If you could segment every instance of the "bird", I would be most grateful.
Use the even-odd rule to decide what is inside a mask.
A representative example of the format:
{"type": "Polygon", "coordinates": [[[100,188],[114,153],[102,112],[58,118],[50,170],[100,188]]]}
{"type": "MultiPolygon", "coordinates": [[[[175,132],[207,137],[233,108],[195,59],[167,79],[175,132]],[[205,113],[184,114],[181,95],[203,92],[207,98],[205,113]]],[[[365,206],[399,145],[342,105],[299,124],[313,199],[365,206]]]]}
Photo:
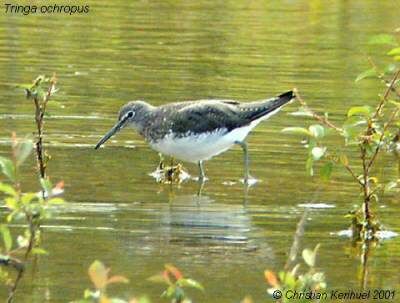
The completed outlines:
{"type": "Polygon", "coordinates": [[[206,179],[203,162],[228,150],[234,145],[238,145],[242,148],[244,157],[244,182],[248,182],[250,177],[249,170],[249,163],[248,146],[245,140],[249,133],[262,121],[267,119],[278,112],[283,106],[295,98],[293,91],[289,91],[273,98],[250,102],[240,102],[232,100],[208,100],[188,101],[171,103],[159,106],[154,106],[144,101],[132,101],[124,105],[120,109],[117,122],[98,142],[95,147],[96,150],[120,130],[128,126],[137,131],[148,143],[152,149],[160,153],[185,162],[197,163],[199,170],[198,180],[202,182],[206,179]]]}

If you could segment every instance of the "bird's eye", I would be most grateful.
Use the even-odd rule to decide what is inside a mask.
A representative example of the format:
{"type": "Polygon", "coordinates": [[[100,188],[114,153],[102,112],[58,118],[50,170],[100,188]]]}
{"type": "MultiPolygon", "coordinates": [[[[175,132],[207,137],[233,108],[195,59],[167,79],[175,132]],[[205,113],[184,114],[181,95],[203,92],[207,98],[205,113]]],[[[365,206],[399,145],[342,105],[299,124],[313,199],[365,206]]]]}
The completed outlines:
{"type": "Polygon", "coordinates": [[[128,118],[132,118],[134,114],[134,113],[135,112],[132,111],[128,112],[127,116],[128,118]]]}

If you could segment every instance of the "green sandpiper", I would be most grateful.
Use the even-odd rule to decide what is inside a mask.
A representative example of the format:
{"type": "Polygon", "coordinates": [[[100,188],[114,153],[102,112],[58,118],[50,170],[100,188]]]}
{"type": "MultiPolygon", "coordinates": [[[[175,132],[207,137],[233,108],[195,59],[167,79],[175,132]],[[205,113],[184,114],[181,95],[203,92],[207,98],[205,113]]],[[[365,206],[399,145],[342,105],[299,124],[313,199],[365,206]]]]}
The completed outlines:
{"type": "Polygon", "coordinates": [[[197,163],[199,168],[199,181],[203,182],[205,177],[203,162],[230,149],[235,144],[240,145],[243,150],[245,171],[244,180],[247,184],[249,177],[249,161],[247,144],[245,139],[252,129],[262,121],[277,113],[281,108],[295,97],[292,90],[270,99],[245,103],[229,100],[203,100],[172,103],[156,107],[144,101],[132,101],[120,108],[118,121],[95,146],[96,150],[116,133],[126,126],[134,128],[149,144],[154,151],[188,162],[197,163]]]}

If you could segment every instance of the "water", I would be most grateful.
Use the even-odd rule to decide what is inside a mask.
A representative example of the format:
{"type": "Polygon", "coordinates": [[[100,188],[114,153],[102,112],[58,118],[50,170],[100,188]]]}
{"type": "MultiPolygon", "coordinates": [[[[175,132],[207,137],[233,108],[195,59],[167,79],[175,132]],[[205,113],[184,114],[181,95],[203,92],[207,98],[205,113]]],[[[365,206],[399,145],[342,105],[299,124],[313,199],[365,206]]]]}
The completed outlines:
{"type": "MultiPolygon", "coordinates": [[[[287,114],[297,109],[293,104],[256,129],[249,138],[252,174],[261,180],[246,195],[239,180],[243,174],[241,149],[235,148],[205,164],[209,179],[200,198],[196,196],[197,184],[193,182],[170,186],[157,184],[149,174],[157,167],[158,155],[149,148],[138,135],[130,131],[122,132],[98,152],[93,149],[94,144],[114,123],[119,107],[129,100],[141,99],[156,105],[174,101],[208,98],[227,98],[245,101],[266,98],[298,87],[307,101],[316,109],[330,112],[334,121],[344,119],[345,107],[375,100],[379,90],[373,80],[354,84],[355,76],[369,66],[364,54],[372,51],[366,42],[371,35],[397,28],[399,6],[396,2],[338,1],[327,4],[321,1],[250,2],[241,4],[236,1],[167,2],[163,1],[108,2],[90,1],[90,14],[82,16],[22,16],[0,15],[0,155],[8,154],[10,133],[15,130],[20,137],[34,132],[32,115],[33,106],[14,85],[29,82],[40,73],[58,73],[60,91],[56,103],[52,102],[46,124],[46,143],[52,158],[48,169],[53,181],[64,180],[66,205],[58,209],[54,217],[44,225],[44,245],[51,255],[39,258],[34,270],[28,270],[18,294],[18,302],[66,302],[81,297],[84,289],[90,286],[86,269],[93,260],[100,259],[116,273],[123,274],[131,280],[130,285],[112,288],[123,296],[149,294],[156,303],[163,288],[145,279],[160,271],[165,263],[173,263],[206,286],[205,294],[190,292],[197,302],[237,302],[249,293],[258,302],[269,301],[263,276],[264,269],[279,270],[284,266],[296,226],[305,208],[309,209],[301,247],[312,247],[321,242],[317,268],[325,272],[329,288],[360,289],[362,268],[358,249],[336,233],[348,227],[347,211],[359,201],[357,188],[346,174],[337,169],[332,182],[328,183],[306,176],[304,167],[305,151],[299,144],[299,138],[279,133],[283,127],[309,123],[287,114]]],[[[382,288],[392,289],[398,286],[400,261],[399,238],[383,241],[371,254],[368,263],[367,285],[369,289],[382,288]]],[[[385,226],[392,231],[400,233],[400,224],[392,216],[400,210],[397,197],[389,196],[376,208],[385,226]]],[[[38,184],[32,176],[34,161],[32,156],[21,171],[25,190],[37,190],[38,184]]],[[[395,173],[390,157],[383,173],[387,176],[395,173]]],[[[183,163],[190,173],[197,174],[196,166],[183,163]]],[[[0,287],[0,296],[5,297],[5,289],[0,287]]],[[[383,48],[371,49],[382,54],[383,48]]]]}

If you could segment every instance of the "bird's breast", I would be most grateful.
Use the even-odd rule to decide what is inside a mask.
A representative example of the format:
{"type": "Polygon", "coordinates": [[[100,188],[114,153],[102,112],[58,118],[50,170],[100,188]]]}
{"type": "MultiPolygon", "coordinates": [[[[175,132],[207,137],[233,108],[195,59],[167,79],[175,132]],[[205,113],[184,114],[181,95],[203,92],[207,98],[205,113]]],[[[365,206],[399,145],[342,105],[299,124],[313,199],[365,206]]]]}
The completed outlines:
{"type": "Polygon", "coordinates": [[[152,148],[157,151],[181,160],[195,163],[202,160],[207,160],[229,149],[237,141],[243,141],[253,127],[249,124],[248,126],[237,128],[231,131],[224,128],[215,130],[215,131],[203,133],[193,133],[181,134],[179,135],[170,133],[158,140],[149,142],[152,148]]]}

